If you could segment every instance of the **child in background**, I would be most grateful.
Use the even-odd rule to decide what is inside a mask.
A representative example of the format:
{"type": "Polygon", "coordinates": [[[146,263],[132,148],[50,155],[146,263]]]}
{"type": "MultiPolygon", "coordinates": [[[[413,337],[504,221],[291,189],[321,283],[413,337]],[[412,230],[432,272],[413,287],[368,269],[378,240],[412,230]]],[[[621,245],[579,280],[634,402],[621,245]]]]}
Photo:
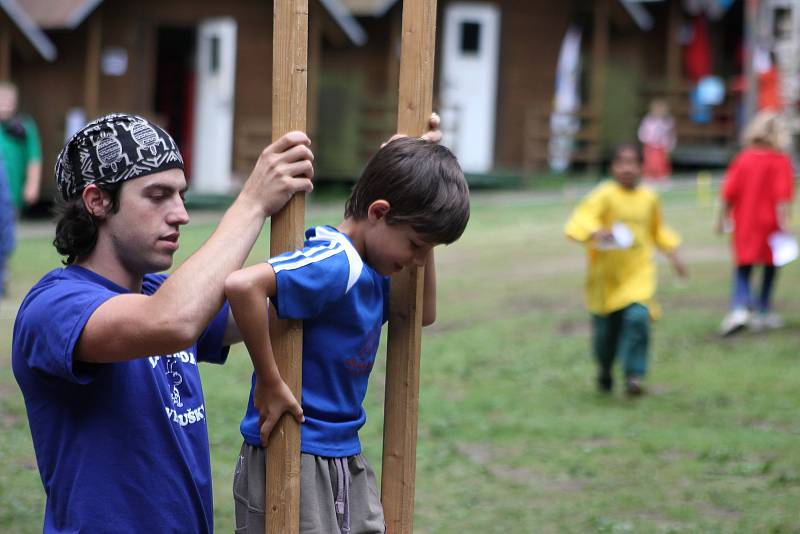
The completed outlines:
{"type": "Polygon", "coordinates": [[[670,154],[675,147],[676,141],[674,120],[671,116],[667,102],[662,99],[654,99],[651,103],[649,113],[643,118],[638,131],[638,137],[643,147],[644,161],[642,174],[646,180],[661,181],[668,179],[672,171],[670,160],[670,154]]]}
{"type": "Polygon", "coordinates": [[[454,242],[462,235],[469,217],[468,186],[458,162],[448,149],[421,139],[401,138],[389,142],[370,160],[345,205],[345,219],[337,227],[323,226],[307,229],[305,247],[231,274],[226,281],[226,294],[255,368],[249,403],[240,428],[244,438],[234,481],[237,532],[264,533],[265,473],[265,449],[272,427],[285,411],[301,420],[301,476],[300,531],[306,533],[376,533],[385,531],[382,507],[373,472],[362,455],[358,431],[367,419],[362,404],[378,346],[382,324],[387,320],[390,276],[411,265],[425,266],[422,320],[423,327],[435,319],[435,277],[433,247],[454,242]],[[267,324],[268,298],[278,318],[303,320],[302,409],[279,375],[272,352],[267,324]]]}
{"type": "Polygon", "coordinates": [[[612,180],[600,183],[576,208],[564,228],[567,237],[586,245],[589,263],[586,287],[587,306],[592,316],[592,343],[598,366],[597,385],[601,392],[611,392],[613,387],[612,365],[617,357],[621,358],[624,368],[626,394],[636,396],[644,394],[643,379],[647,371],[651,319],[659,316],[659,309],[653,299],[656,288],[656,267],[653,256],[655,246],[666,254],[679,276],[686,277],[686,270],[676,251],[680,237],[662,222],[660,203],[655,193],[639,185],[641,173],[641,160],[638,146],[625,143],[616,148],[611,165],[612,180]]]}
{"type": "Polygon", "coordinates": [[[773,329],[783,326],[782,318],[771,311],[771,299],[777,268],[774,263],[768,237],[776,232],[788,230],[791,203],[794,195],[794,174],[790,158],[783,151],[790,141],[785,125],[778,114],[767,110],[757,114],[745,130],[743,143],[745,147],[734,159],[727,171],[721,191],[723,205],[717,221],[717,232],[722,233],[726,223],[732,223],[733,233],[732,241],[735,265],[730,310],[720,325],[720,334],[724,336],[732,335],[749,325],[755,330],[773,329]],[[754,303],[750,290],[750,276],[754,265],[764,265],[764,271],[760,294],[754,303]]]}

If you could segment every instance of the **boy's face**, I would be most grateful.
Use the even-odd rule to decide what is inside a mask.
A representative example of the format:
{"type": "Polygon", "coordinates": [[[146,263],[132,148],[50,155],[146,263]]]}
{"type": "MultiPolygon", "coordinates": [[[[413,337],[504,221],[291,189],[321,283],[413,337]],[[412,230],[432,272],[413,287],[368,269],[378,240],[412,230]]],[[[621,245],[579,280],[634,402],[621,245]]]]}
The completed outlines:
{"type": "Polygon", "coordinates": [[[376,221],[366,236],[365,243],[365,254],[367,263],[381,275],[386,276],[394,274],[411,265],[423,266],[428,254],[436,244],[428,242],[408,224],[387,224],[385,217],[376,221]]]}
{"type": "Polygon", "coordinates": [[[632,148],[622,148],[616,155],[611,166],[611,172],[614,179],[624,187],[628,189],[632,189],[636,187],[640,179],[641,173],[641,163],[637,151],[632,148]]]}

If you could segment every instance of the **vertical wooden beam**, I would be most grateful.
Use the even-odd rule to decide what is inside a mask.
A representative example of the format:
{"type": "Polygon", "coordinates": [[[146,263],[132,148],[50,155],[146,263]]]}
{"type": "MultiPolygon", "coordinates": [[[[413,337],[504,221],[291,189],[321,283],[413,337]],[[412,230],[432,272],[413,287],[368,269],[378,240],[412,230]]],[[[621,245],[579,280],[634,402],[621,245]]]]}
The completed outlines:
{"type": "MultiPolygon", "coordinates": [[[[308,35],[308,0],[274,0],[272,107],[272,127],[273,141],[291,130],[306,130],[308,35]]],[[[299,532],[300,486],[300,425],[289,415],[285,413],[272,432],[267,452],[266,532],[291,534],[299,532]]],[[[272,341],[280,374],[297,399],[301,400],[302,366],[302,322],[277,320],[273,315],[271,322],[272,341]]],[[[270,256],[301,247],[303,242],[305,196],[298,192],[281,211],[272,217],[270,251],[270,256]]]]}
{"type": "Polygon", "coordinates": [[[591,112],[590,122],[595,132],[594,145],[591,150],[594,161],[589,165],[599,171],[600,159],[602,152],[601,141],[603,137],[603,113],[605,101],[609,40],[609,0],[595,0],[594,4],[595,8],[593,30],[591,96],[590,104],[591,112]]]}
{"type": "MultiPolygon", "coordinates": [[[[418,416],[422,297],[424,268],[408,268],[392,278],[388,341],[382,480],[382,499],[387,529],[392,534],[410,534],[413,529],[417,430],[418,416]]],[[[412,135],[421,135],[426,130],[432,104],[434,55],[436,28],[436,0],[403,0],[401,60],[399,79],[398,131],[412,135]]]]}
{"type": "Polygon", "coordinates": [[[2,22],[0,26],[0,81],[9,81],[11,76],[11,32],[10,21],[7,19],[2,22]]]}
{"type": "Polygon", "coordinates": [[[102,31],[100,11],[90,16],[88,21],[84,92],[84,107],[87,120],[91,121],[98,115],[99,111],[100,58],[101,48],[102,31]]]}
{"type": "Polygon", "coordinates": [[[680,0],[669,0],[668,10],[666,43],[666,97],[674,115],[676,106],[679,101],[678,92],[679,91],[682,77],[681,68],[681,46],[678,40],[678,34],[680,30],[681,18],[681,13],[680,0]]]}
{"type": "Polygon", "coordinates": [[[386,81],[387,79],[386,92],[389,95],[396,96],[396,90],[399,86],[399,68],[400,66],[398,53],[400,49],[402,37],[402,30],[401,26],[402,10],[393,7],[389,14],[389,43],[387,53],[387,72],[386,81]]]}
{"type": "Polygon", "coordinates": [[[753,63],[753,58],[756,42],[756,37],[758,25],[758,0],[745,0],[744,25],[744,38],[745,42],[744,65],[744,73],[746,86],[744,96],[744,124],[748,124],[756,113],[757,103],[758,82],[753,63]]]}

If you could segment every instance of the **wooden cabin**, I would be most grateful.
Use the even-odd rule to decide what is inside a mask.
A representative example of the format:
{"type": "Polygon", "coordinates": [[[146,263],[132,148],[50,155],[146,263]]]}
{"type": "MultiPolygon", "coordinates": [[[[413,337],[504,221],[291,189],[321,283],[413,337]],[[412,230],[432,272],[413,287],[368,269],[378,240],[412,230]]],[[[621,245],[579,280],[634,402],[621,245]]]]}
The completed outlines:
{"type": "MultiPolygon", "coordinates": [[[[579,124],[572,158],[574,167],[597,166],[615,143],[635,138],[638,124],[651,98],[664,96],[671,104],[678,124],[679,146],[675,156],[693,164],[723,163],[735,143],[741,95],[740,86],[744,1],[736,0],[707,24],[711,73],[721,77],[727,89],[724,102],[712,109],[709,122],[701,124],[691,122],[689,95],[694,86],[683,65],[686,46],[680,43],[693,19],[678,0],[655,0],[644,3],[636,0],[567,0],[561,3],[544,0],[489,0],[479,1],[439,0],[435,107],[443,114],[446,142],[456,151],[465,169],[473,175],[519,174],[546,169],[558,56],[566,32],[572,24],[581,30],[579,90],[581,105],[575,112],[579,124]]],[[[361,90],[369,96],[364,102],[391,102],[396,86],[396,55],[398,50],[401,3],[396,0],[343,0],[367,31],[369,45],[355,52],[345,48],[334,52],[326,68],[340,68],[344,76],[356,61],[369,76],[361,90]]]]}
{"type": "MultiPolygon", "coordinates": [[[[38,120],[42,138],[45,168],[51,168],[60,148],[75,126],[111,110],[142,114],[165,126],[177,141],[184,156],[191,191],[209,194],[226,193],[237,188],[237,179],[249,173],[258,155],[271,140],[272,3],[261,0],[136,0],[18,0],[28,16],[42,28],[58,50],[59,60],[51,64],[37,57],[13,62],[13,77],[20,87],[24,108],[38,120]]],[[[365,43],[365,32],[337,0],[311,0],[310,5],[310,92],[313,96],[320,70],[323,37],[327,47],[348,46],[355,50],[365,43]]],[[[313,132],[316,124],[316,98],[310,98],[309,130],[313,132]]],[[[43,182],[52,187],[50,179],[43,182]]]]}
{"type": "MultiPolygon", "coordinates": [[[[724,102],[711,110],[711,120],[703,125],[690,121],[689,93],[694,87],[683,66],[685,48],[678,39],[693,20],[680,0],[565,0],[559,3],[546,0],[438,0],[435,105],[444,118],[445,142],[454,150],[473,180],[500,175],[519,177],[545,171],[559,53],[568,27],[580,28],[579,106],[574,112],[578,125],[571,157],[572,168],[597,168],[615,142],[635,138],[636,128],[651,97],[667,97],[678,122],[678,163],[723,164],[735,144],[742,99],[741,89],[744,0],[735,0],[717,19],[708,23],[710,72],[721,77],[727,89],[724,102]]],[[[272,37],[272,4],[262,0],[139,0],[16,0],[54,44],[60,58],[52,64],[39,57],[12,57],[13,77],[21,87],[24,108],[39,121],[48,169],[73,124],[111,110],[135,112],[156,119],[176,137],[187,162],[190,186],[195,192],[224,193],[236,188],[236,178],[246,174],[270,136],[272,37]]],[[[354,180],[369,155],[395,128],[402,1],[394,0],[313,0],[310,19],[309,130],[313,134],[318,178],[354,180]]]]}

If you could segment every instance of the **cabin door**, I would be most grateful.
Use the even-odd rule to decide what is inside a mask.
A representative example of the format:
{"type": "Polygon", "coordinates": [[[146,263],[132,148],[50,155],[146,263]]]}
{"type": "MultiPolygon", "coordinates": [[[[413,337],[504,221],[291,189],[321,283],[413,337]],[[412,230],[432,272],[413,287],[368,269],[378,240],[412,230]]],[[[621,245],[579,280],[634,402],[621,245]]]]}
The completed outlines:
{"type": "Polygon", "coordinates": [[[483,173],[493,169],[500,16],[498,8],[490,3],[452,3],[447,6],[444,13],[444,33],[440,95],[444,138],[442,142],[454,151],[465,172],[483,173]]]}
{"type": "Polygon", "coordinates": [[[228,18],[215,18],[203,21],[198,27],[196,53],[196,98],[194,120],[192,175],[192,190],[201,193],[224,193],[229,191],[231,185],[236,49],[237,26],[235,20],[228,18]]]}

